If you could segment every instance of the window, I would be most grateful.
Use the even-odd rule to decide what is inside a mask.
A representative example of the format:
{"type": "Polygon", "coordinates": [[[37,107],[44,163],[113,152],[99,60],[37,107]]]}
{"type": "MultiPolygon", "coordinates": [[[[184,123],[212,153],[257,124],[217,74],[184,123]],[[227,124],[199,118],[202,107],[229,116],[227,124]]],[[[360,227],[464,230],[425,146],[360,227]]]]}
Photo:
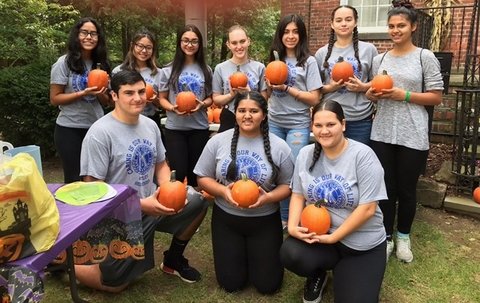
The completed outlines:
{"type": "Polygon", "coordinates": [[[358,25],[358,29],[359,33],[387,33],[387,17],[388,11],[391,6],[391,0],[341,0],[339,4],[347,4],[355,7],[358,12],[359,16],[358,25]]]}

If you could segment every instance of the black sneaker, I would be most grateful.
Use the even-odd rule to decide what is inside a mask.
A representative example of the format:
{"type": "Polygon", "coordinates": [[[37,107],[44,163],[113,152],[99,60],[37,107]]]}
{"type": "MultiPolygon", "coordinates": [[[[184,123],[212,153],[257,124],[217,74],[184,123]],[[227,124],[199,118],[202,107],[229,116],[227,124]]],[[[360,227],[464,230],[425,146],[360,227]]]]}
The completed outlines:
{"type": "Polygon", "coordinates": [[[319,276],[307,278],[306,283],[305,281],[303,300],[304,303],[319,303],[321,300],[323,292],[327,282],[327,277],[326,272],[319,276]]]}
{"type": "Polygon", "coordinates": [[[168,251],[164,251],[164,260],[160,267],[162,271],[168,274],[175,275],[179,277],[184,281],[190,283],[198,282],[201,278],[201,274],[196,269],[188,265],[188,260],[182,256],[176,260],[171,260],[168,256],[168,251]]]}

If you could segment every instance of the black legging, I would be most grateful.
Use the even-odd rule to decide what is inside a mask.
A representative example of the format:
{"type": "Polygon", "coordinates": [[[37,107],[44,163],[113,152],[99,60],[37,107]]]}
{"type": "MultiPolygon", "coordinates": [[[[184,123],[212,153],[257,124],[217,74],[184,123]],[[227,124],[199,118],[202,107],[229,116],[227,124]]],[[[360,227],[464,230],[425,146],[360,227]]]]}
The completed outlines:
{"type": "Polygon", "coordinates": [[[283,238],[282,228],[279,211],[271,215],[256,217],[244,217],[228,214],[214,204],[211,223],[212,231],[212,241],[215,271],[217,280],[220,286],[228,292],[234,292],[243,289],[249,281],[261,294],[272,294],[280,289],[283,279],[284,269],[280,262],[279,251],[283,238]]]}
{"type": "Polygon", "coordinates": [[[69,183],[81,180],[80,175],[80,159],[82,142],[88,130],[88,129],[64,127],[56,124],[54,132],[54,140],[56,149],[62,161],[64,177],[64,183],[69,183]]]}
{"type": "Polygon", "coordinates": [[[182,182],[186,176],[188,184],[194,187],[197,187],[197,182],[196,175],[192,172],[209,138],[209,129],[201,130],[189,130],[185,131],[165,129],[164,131],[165,139],[165,144],[169,166],[172,170],[176,170],[176,179],[182,182]]]}
{"type": "Polygon", "coordinates": [[[320,274],[328,270],[333,270],[334,299],[336,303],[369,303],[378,302],[382,282],[385,270],[386,262],[386,240],[372,249],[365,251],[359,251],[351,249],[340,243],[330,245],[326,244],[310,244],[290,236],[284,242],[280,251],[281,261],[287,269],[300,276],[307,277],[312,277],[320,274]]]}
{"type": "Polygon", "coordinates": [[[385,173],[384,178],[387,190],[388,200],[379,201],[379,205],[383,213],[385,227],[387,235],[391,236],[393,233],[396,210],[397,199],[398,201],[397,230],[402,233],[409,234],[416,212],[416,188],[419,177],[425,166],[428,155],[428,151],[422,151],[409,148],[403,146],[384,143],[376,141],[371,141],[371,145],[382,165],[385,173]]]}

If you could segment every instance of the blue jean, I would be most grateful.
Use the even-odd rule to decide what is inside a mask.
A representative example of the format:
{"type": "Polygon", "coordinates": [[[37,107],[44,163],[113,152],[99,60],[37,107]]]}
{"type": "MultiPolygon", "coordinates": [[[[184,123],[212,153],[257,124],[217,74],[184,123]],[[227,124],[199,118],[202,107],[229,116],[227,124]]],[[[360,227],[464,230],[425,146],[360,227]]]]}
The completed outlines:
{"type": "Polygon", "coordinates": [[[344,133],[346,137],[365,144],[370,146],[370,137],[372,125],[372,118],[365,119],[356,121],[346,121],[346,129],[344,133]]]}
{"type": "MultiPolygon", "coordinates": [[[[277,125],[269,121],[269,128],[270,132],[285,140],[291,149],[294,160],[294,162],[301,148],[305,146],[309,143],[310,135],[310,128],[292,129],[284,128],[277,125]]],[[[283,222],[287,222],[288,218],[289,206],[290,199],[288,198],[281,201],[280,204],[280,208],[281,218],[283,222]]]]}

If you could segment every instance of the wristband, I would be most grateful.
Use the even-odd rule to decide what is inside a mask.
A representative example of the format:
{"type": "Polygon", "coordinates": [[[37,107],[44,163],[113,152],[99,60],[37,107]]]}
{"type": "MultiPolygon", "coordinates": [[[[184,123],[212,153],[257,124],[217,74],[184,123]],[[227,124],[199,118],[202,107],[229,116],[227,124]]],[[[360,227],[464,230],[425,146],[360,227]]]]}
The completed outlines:
{"type": "Polygon", "coordinates": [[[406,93],[404,101],[406,103],[410,103],[411,93],[408,89],[406,92],[406,93]]]}

